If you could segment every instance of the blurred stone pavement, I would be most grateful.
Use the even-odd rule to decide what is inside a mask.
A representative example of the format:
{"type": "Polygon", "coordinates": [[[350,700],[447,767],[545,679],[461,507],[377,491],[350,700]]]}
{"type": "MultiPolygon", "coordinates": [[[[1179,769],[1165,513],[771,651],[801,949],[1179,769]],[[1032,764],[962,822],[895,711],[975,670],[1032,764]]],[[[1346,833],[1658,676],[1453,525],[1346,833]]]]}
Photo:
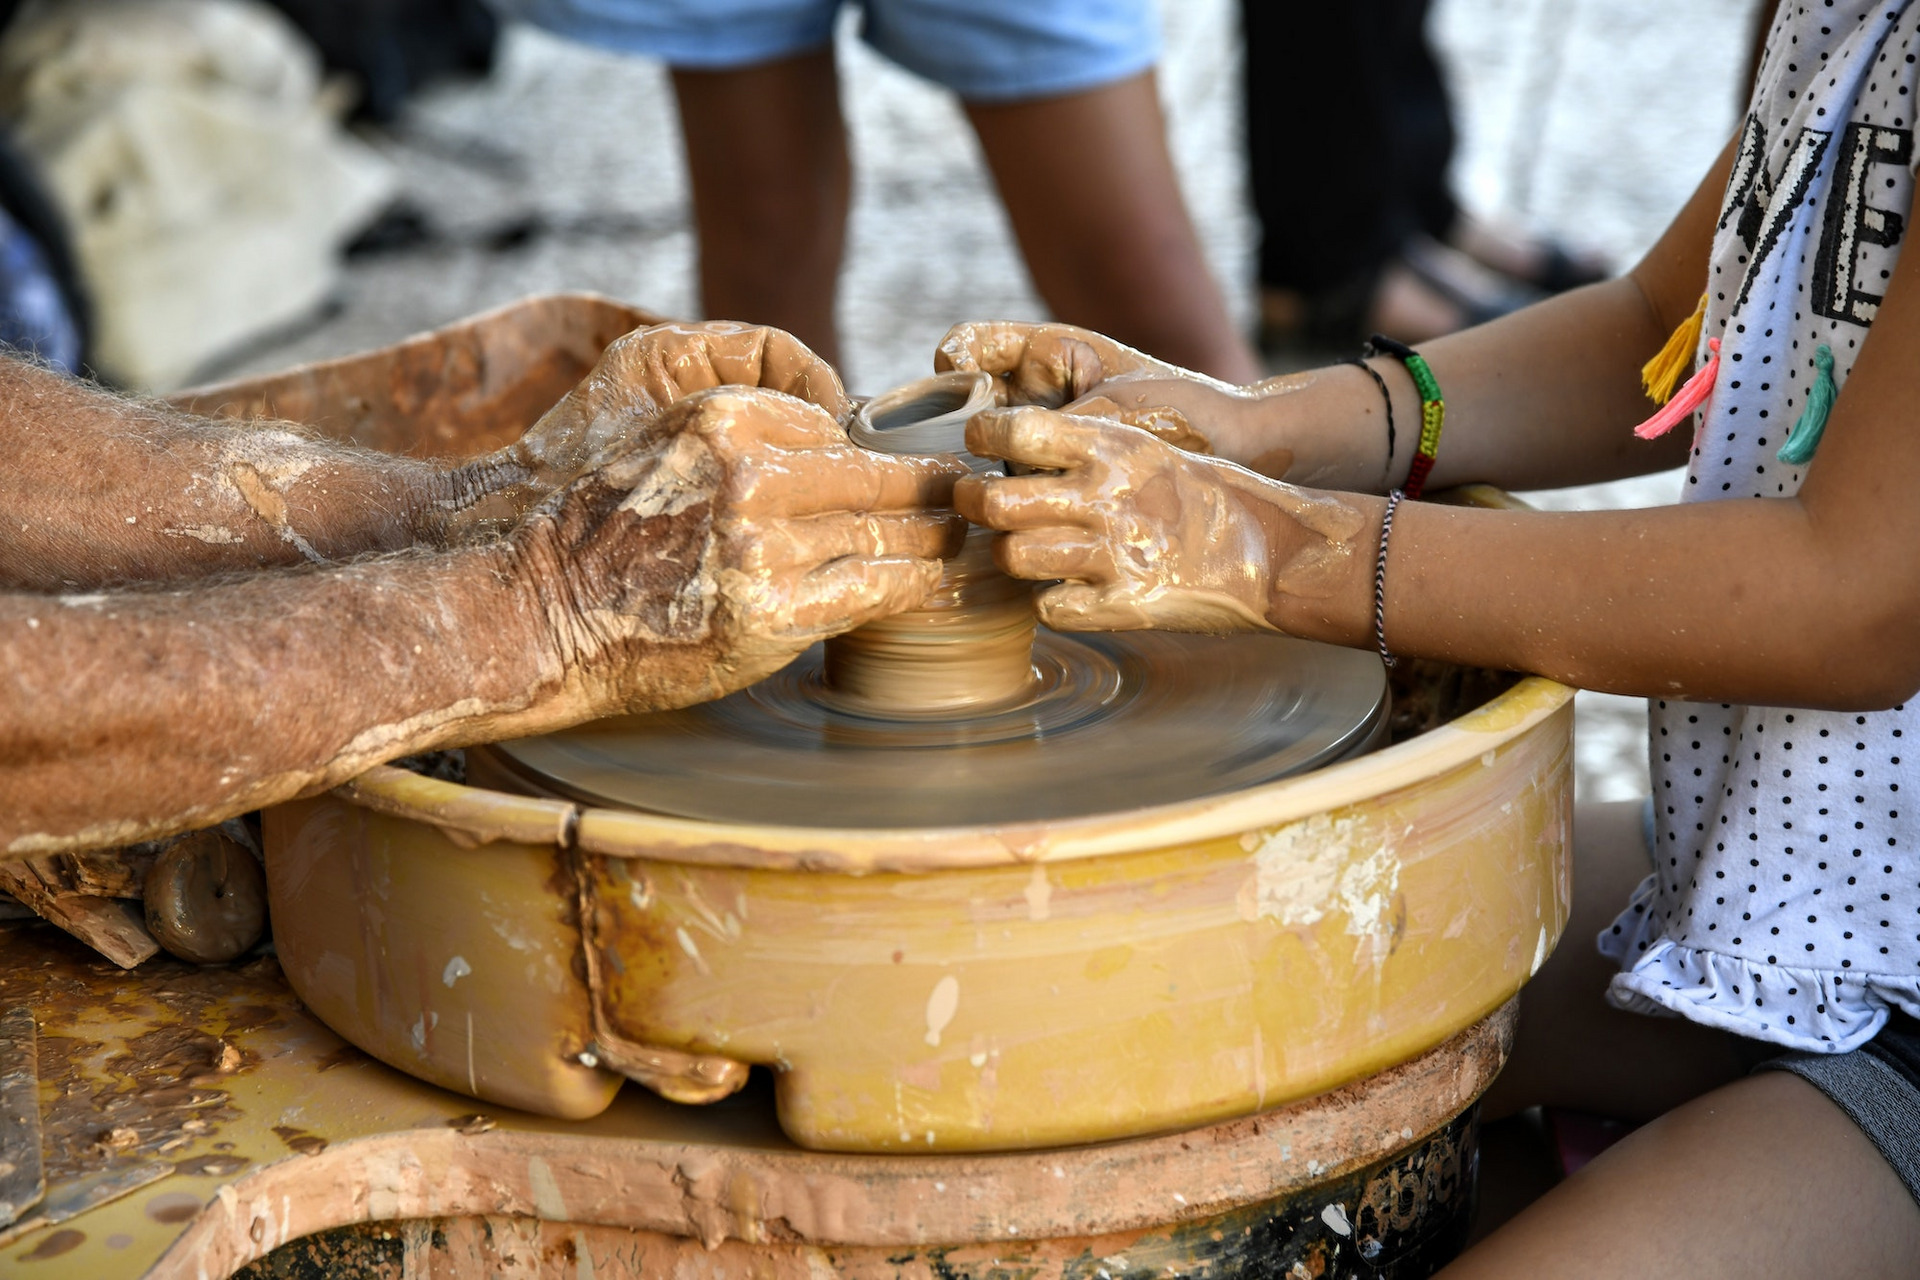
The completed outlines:
{"type": "MultiPolygon", "coordinates": [[[[396,128],[369,136],[401,166],[406,194],[434,232],[416,243],[354,258],[338,304],[315,322],[257,345],[209,374],[259,371],[373,346],[533,292],[592,288],[671,314],[695,316],[692,243],[674,103],[662,68],[513,29],[490,81],[436,90],[418,100],[396,128]]],[[[1624,266],[1652,241],[1733,131],[1755,0],[1439,0],[1433,20],[1460,110],[1456,188],[1469,207],[1602,251],[1624,266]]],[[[857,183],[839,306],[848,386],[868,394],[928,372],[934,343],[952,322],[968,318],[1042,316],[965,119],[943,93],[878,59],[842,29],[843,95],[853,137],[857,183]]],[[[1210,259],[1239,317],[1251,319],[1253,226],[1246,199],[1238,117],[1241,65],[1235,0],[1162,0],[1167,38],[1160,82],[1182,180],[1210,259]]],[[[1644,709],[1637,700],[1582,694],[1578,754],[1579,792],[1589,799],[1645,794],[1644,709]]],[[[1676,493],[1672,475],[1529,498],[1550,507],[1658,504],[1676,493]]]]}

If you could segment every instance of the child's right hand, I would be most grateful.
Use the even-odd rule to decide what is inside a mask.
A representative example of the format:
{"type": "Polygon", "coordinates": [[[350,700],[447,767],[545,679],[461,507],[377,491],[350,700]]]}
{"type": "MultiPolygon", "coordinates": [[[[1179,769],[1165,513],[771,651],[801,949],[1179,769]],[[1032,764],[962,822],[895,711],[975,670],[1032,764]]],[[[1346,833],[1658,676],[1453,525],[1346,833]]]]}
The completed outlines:
{"type": "Polygon", "coordinates": [[[1068,325],[1009,322],[968,322],[954,326],[942,340],[935,358],[936,369],[983,370],[997,377],[999,402],[1007,406],[1034,405],[1107,418],[1139,427],[1182,449],[1224,458],[1271,478],[1335,488],[1376,488],[1385,469],[1383,424],[1352,430],[1347,415],[1327,413],[1328,401],[1294,397],[1324,379],[1352,381],[1335,388],[1357,414],[1379,418],[1378,392],[1360,371],[1341,368],[1277,377],[1243,388],[1160,361],[1094,332],[1068,325]]]}
{"type": "Polygon", "coordinates": [[[1102,382],[1124,374],[1147,374],[1179,379],[1199,379],[1227,391],[1230,385],[1172,366],[1090,330],[1064,324],[997,321],[957,323],[941,340],[934,357],[935,371],[983,371],[995,376],[997,402],[1005,406],[1034,405],[1057,409],[1084,396],[1102,382]]]}
{"type": "Polygon", "coordinates": [[[1322,599],[1347,585],[1370,542],[1371,519],[1362,506],[1341,496],[1313,493],[1255,475],[1237,465],[1193,454],[1123,423],[1032,407],[983,411],[968,422],[966,440],[970,452],[1045,470],[1043,474],[969,476],[955,488],[954,505],[973,522],[1000,530],[994,557],[1004,571],[1019,578],[1061,581],[1036,597],[1041,621],[1058,630],[1156,629],[1221,633],[1249,629],[1277,629],[1276,607],[1283,599],[1322,599]]]}

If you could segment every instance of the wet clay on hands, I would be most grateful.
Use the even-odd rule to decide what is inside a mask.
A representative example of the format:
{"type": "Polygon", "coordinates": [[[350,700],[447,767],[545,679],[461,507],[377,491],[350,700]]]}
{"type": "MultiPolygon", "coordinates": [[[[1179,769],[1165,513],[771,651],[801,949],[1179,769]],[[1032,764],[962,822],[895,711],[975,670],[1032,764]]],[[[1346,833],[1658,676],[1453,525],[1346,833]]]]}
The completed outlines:
{"type": "Polygon", "coordinates": [[[1225,457],[1279,478],[1293,461],[1291,452],[1257,448],[1253,443],[1262,402],[1271,391],[1286,389],[1282,378],[1244,388],[1161,361],[1097,333],[1070,325],[1009,322],[966,322],[952,328],[940,343],[935,359],[936,369],[983,370],[995,376],[1000,404],[1064,408],[1067,412],[1108,418],[1141,428],[1187,451],[1225,457]]]}
{"type": "Polygon", "coordinates": [[[1275,602],[1282,597],[1316,598],[1337,591],[1367,539],[1370,524],[1362,511],[1335,496],[1312,493],[1255,475],[1237,465],[1193,454],[1123,423],[1027,407],[983,412],[968,423],[967,446],[974,453],[1046,470],[1043,474],[968,477],[955,490],[955,504],[970,520],[999,530],[995,558],[1010,576],[1063,582],[1040,593],[1035,603],[1041,620],[1058,631],[1155,629],[1220,633],[1248,629],[1275,629],[1275,602]]]}
{"type": "Polygon", "coordinates": [[[542,498],[623,450],[644,444],[659,431],[659,420],[669,407],[692,393],[725,385],[767,388],[815,405],[837,422],[845,423],[853,408],[835,371],[797,339],[779,329],[723,321],[661,324],[635,330],[609,345],[589,374],[513,444],[459,468],[454,491],[473,490],[465,523],[506,527],[542,498]]]}
{"type": "Polygon", "coordinates": [[[1060,408],[1088,394],[1101,383],[1124,374],[1149,374],[1162,377],[1185,377],[1213,381],[1173,366],[1090,330],[1064,324],[980,321],[957,324],[940,341],[934,360],[936,371],[983,371],[995,376],[999,403],[1010,406],[1027,405],[1060,408]]]}
{"type": "MultiPolygon", "coordinates": [[[[1170,374],[1145,370],[1120,374],[1099,384],[1088,394],[1066,405],[1065,412],[1111,419],[1143,428],[1179,447],[1224,458],[1267,477],[1308,484],[1324,482],[1330,474],[1314,458],[1312,449],[1303,449],[1299,433],[1275,430],[1275,423],[1286,415],[1276,401],[1313,383],[1315,374],[1282,375],[1247,387],[1232,386],[1204,376],[1177,370],[1170,374]]],[[[1343,463],[1351,449],[1340,451],[1343,463]]]]}
{"type": "Polygon", "coordinates": [[[827,410],[777,391],[731,386],[692,393],[669,407],[648,442],[630,449],[578,480],[534,515],[510,540],[514,574],[528,585],[536,611],[546,619],[551,665],[567,674],[555,704],[540,708],[541,718],[570,723],[593,716],[682,706],[724,695],[773,673],[813,642],[919,604],[941,578],[941,557],[955,552],[965,525],[950,509],[952,485],[966,470],[954,457],[888,456],[855,447],[827,410]]]}

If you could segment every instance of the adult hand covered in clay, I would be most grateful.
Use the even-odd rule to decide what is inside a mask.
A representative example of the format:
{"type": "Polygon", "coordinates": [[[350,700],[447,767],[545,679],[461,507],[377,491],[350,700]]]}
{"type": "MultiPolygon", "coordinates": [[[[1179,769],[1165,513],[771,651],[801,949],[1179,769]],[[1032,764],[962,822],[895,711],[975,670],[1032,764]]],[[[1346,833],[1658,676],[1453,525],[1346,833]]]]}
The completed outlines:
{"type": "Polygon", "coordinates": [[[994,553],[1001,568],[1017,578],[1065,580],[1039,594],[1035,605],[1043,622],[1059,630],[1155,629],[1212,632],[1274,627],[1271,615],[1277,596],[1315,597],[1332,591],[1364,539],[1367,521],[1360,511],[1335,498],[1265,479],[1231,463],[1195,455],[1122,423],[1027,407],[982,412],[966,428],[969,451],[1047,470],[1040,474],[968,477],[955,490],[955,504],[970,520],[1000,530],[994,553]]]}
{"type": "Polygon", "coordinates": [[[1065,408],[1068,412],[1114,419],[1140,428],[1188,451],[1224,456],[1251,464],[1244,447],[1253,431],[1250,420],[1261,397],[1260,390],[1240,387],[1161,361],[1097,333],[1069,325],[1008,322],[969,322],[954,326],[942,340],[935,357],[936,369],[983,370],[997,377],[1000,404],[1065,408]]]}
{"type": "Polygon", "coordinates": [[[799,398],[843,423],[853,408],[835,371],[797,339],[779,329],[720,321],[697,323],[668,323],[635,330],[609,345],[588,375],[515,443],[464,466],[474,492],[488,496],[474,503],[468,525],[498,528],[508,524],[544,496],[621,451],[652,439],[666,409],[692,393],[728,384],[763,388],[799,398]]]}
{"type": "Polygon", "coordinates": [[[954,552],[965,526],[949,508],[953,483],[966,469],[952,457],[890,456],[857,448],[826,409],[774,390],[728,386],[689,394],[670,406],[646,439],[578,480],[532,516],[510,539],[511,573],[526,586],[534,614],[545,620],[545,655],[561,679],[560,705],[541,708],[541,715],[571,722],[592,715],[680,706],[724,695],[778,670],[812,642],[918,604],[941,577],[940,557],[954,552]]]}

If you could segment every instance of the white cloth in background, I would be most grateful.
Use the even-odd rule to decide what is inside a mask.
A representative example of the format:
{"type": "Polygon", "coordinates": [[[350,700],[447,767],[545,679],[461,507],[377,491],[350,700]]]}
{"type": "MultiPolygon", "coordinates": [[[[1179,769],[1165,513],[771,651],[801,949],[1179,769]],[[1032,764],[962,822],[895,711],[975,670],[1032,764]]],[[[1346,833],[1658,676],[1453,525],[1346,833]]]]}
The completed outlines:
{"type": "Polygon", "coordinates": [[[177,386],[211,358],[315,310],[338,283],[338,249],[392,198],[398,182],[386,160],[341,128],[322,88],[318,56],[282,15],[250,0],[63,0],[37,7],[12,28],[0,50],[0,107],[23,150],[35,158],[71,230],[76,257],[94,299],[94,365],[122,385],[155,390],[177,386]]]}

